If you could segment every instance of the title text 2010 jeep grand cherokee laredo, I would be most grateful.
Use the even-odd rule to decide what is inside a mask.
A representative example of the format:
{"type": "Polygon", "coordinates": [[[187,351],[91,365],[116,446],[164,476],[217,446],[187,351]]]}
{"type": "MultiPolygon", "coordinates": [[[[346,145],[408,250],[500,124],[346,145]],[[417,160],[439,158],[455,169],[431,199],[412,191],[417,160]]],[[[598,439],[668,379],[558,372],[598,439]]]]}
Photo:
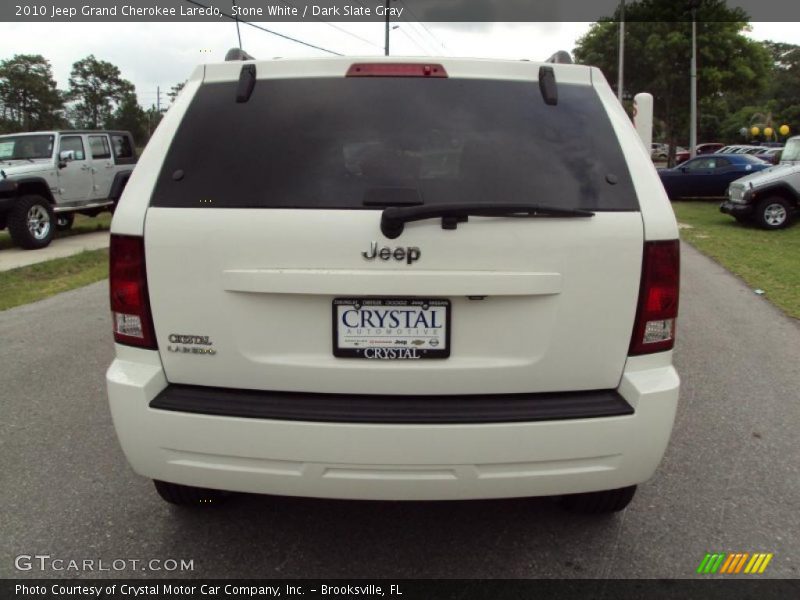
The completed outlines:
{"type": "Polygon", "coordinates": [[[117,355],[107,374],[111,410],[122,448],[136,472],[154,479],[161,496],[173,503],[200,503],[230,491],[353,499],[463,499],[556,495],[573,511],[619,511],[656,469],[667,446],[678,401],[679,380],[671,362],[678,302],[678,234],[674,217],[648,153],[599,70],[579,65],[452,59],[433,64],[415,59],[335,59],[232,62],[199,66],[154,135],[128,185],[112,223],[110,292],[117,355]]]}

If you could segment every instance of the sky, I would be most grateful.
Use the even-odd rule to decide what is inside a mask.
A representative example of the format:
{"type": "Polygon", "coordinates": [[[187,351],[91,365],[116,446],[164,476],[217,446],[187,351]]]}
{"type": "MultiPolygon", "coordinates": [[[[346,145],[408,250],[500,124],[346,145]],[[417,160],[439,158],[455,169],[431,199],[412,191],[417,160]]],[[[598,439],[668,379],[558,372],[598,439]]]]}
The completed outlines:
{"type": "MultiPolygon", "coordinates": [[[[186,79],[198,63],[222,61],[226,51],[238,44],[234,22],[219,23],[2,23],[2,45],[0,60],[22,53],[41,54],[51,62],[54,75],[60,89],[67,89],[70,69],[74,62],[91,54],[119,66],[123,77],[135,85],[140,104],[146,107],[156,104],[157,90],[160,86],[162,108],[169,103],[166,93],[171,86],[186,79]]],[[[410,23],[402,20],[391,34],[391,54],[401,56],[433,55],[543,60],[558,50],[572,51],[577,39],[588,31],[591,23],[410,23]]],[[[346,55],[365,56],[383,54],[384,25],[377,23],[260,23],[264,27],[346,55]]],[[[325,56],[324,52],[303,46],[242,24],[241,29],[242,47],[256,58],[325,56]]],[[[797,23],[753,23],[749,36],[757,39],[797,43],[797,23]]]]}

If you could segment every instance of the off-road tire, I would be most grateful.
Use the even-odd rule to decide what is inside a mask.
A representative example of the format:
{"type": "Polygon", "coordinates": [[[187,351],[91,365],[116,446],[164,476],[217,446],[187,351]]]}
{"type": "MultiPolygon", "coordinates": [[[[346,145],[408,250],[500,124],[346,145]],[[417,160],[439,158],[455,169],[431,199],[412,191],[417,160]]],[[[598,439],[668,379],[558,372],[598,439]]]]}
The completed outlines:
{"type": "Polygon", "coordinates": [[[791,218],[792,206],[787,200],[779,196],[774,196],[763,199],[759,202],[756,208],[755,215],[756,220],[759,226],[765,229],[772,230],[783,228],[789,225],[791,218]]]}
{"type": "Polygon", "coordinates": [[[560,497],[559,502],[562,508],[570,512],[585,514],[603,514],[617,512],[626,508],[633,498],[636,491],[636,485],[623,488],[585,493],[567,495],[560,497]]]}
{"type": "Polygon", "coordinates": [[[169,503],[182,506],[212,506],[220,504],[231,494],[227,492],[216,490],[189,486],[156,480],[153,480],[156,490],[163,500],[169,503]]]}
{"type": "Polygon", "coordinates": [[[18,198],[8,215],[7,222],[9,233],[14,243],[18,246],[25,249],[38,249],[48,246],[54,237],[56,229],[55,222],[55,216],[51,204],[43,197],[36,195],[28,195],[18,198]]]}

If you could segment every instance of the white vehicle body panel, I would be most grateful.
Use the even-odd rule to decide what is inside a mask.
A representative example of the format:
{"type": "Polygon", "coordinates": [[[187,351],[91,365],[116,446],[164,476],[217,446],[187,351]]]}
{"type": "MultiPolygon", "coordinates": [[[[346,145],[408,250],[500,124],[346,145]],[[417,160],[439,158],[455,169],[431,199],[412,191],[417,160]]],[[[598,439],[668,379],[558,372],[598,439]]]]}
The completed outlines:
{"type": "MultiPolygon", "coordinates": [[[[676,221],[650,156],[599,70],[576,65],[552,64],[557,82],[593,86],[606,110],[632,178],[641,211],[599,211],[591,218],[512,219],[471,217],[454,231],[444,231],[438,218],[409,223],[400,239],[388,240],[379,232],[380,210],[318,210],[149,207],[154,186],[184,113],[203,82],[236,81],[245,61],[198,67],[153,135],[126,188],[112,223],[112,234],[144,236],[148,287],[159,351],[116,345],[117,357],[106,375],[113,418],[125,454],[137,472],[155,479],[209,488],[307,496],[376,499],[458,499],[562,494],[615,488],[641,483],[651,476],[666,449],[677,405],[679,384],[669,352],[628,358],[646,242],[677,239],[676,221]],[[416,395],[495,394],[615,389],[636,411],[629,416],[522,423],[438,424],[330,423],[201,415],[149,408],[149,402],[171,383],[237,389],[346,394],[416,395]],[[389,361],[335,358],[332,354],[332,300],[360,296],[448,298],[452,303],[451,356],[445,360],[389,361]],[[422,252],[417,262],[365,261],[361,255],[374,240],[381,246],[417,246],[422,252]],[[209,336],[216,354],[204,355],[168,351],[171,334],[209,336]]],[[[537,80],[540,63],[393,57],[388,62],[442,63],[451,78],[537,80]]],[[[343,77],[350,64],[384,59],[349,57],[332,59],[256,61],[258,78],[343,77]]]]}

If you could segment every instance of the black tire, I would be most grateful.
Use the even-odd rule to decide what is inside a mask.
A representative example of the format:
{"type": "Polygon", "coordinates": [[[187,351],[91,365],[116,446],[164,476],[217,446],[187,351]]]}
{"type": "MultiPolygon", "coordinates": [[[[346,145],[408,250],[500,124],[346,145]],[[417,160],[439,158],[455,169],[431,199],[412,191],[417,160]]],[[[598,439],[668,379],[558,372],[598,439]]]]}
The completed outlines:
{"type": "Polygon", "coordinates": [[[758,203],[755,213],[755,219],[759,226],[765,229],[771,230],[780,229],[788,226],[791,220],[792,205],[782,197],[776,196],[766,198],[758,203]]]}
{"type": "Polygon", "coordinates": [[[159,480],[153,480],[156,490],[163,500],[172,504],[184,506],[210,506],[221,504],[230,494],[223,491],[189,486],[161,481],[159,480]]]}
{"type": "Polygon", "coordinates": [[[584,514],[603,514],[621,511],[628,506],[635,494],[637,487],[636,485],[623,488],[562,496],[559,500],[561,507],[570,512],[584,514]]]}
{"type": "Polygon", "coordinates": [[[8,215],[7,224],[10,236],[16,245],[25,249],[39,249],[49,245],[55,234],[55,215],[52,207],[46,199],[37,195],[26,195],[17,199],[8,215]]]}
{"type": "Polygon", "coordinates": [[[56,215],[56,229],[59,231],[67,231],[72,228],[74,221],[74,213],[60,213],[56,215]]]}

